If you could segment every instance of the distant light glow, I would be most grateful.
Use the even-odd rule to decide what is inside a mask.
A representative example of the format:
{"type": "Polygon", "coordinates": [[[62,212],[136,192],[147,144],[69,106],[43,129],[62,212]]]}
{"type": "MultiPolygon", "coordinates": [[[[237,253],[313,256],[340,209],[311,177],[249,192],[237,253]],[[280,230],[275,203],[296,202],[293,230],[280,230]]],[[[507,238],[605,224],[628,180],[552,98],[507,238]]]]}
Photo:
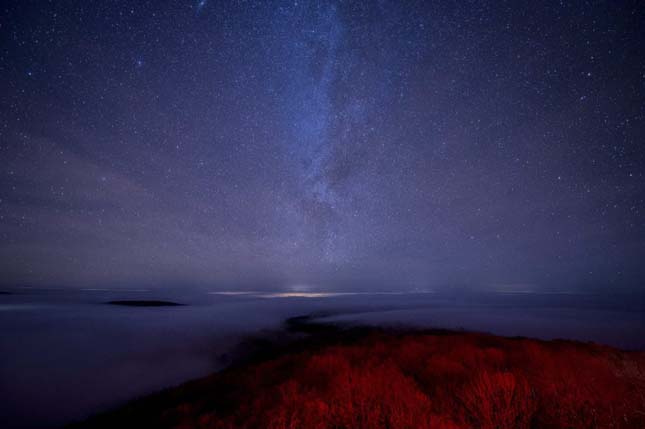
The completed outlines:
{"type": "Polygon", "coordinates": [[[371,292],[364,291],[358,292],[345,292],[323,291],[298,292],[294,291],[272,291],[268,292],[250,291],[214,291],[208,293],[212,295],[231,296],[242,296],[258,298],[324,298],[331,297],[354,296],[360,295],[367,296],[390,295],[402,295],[425,294],[431,294],[435,292],[431,291],[393,291],[371,292]]]}

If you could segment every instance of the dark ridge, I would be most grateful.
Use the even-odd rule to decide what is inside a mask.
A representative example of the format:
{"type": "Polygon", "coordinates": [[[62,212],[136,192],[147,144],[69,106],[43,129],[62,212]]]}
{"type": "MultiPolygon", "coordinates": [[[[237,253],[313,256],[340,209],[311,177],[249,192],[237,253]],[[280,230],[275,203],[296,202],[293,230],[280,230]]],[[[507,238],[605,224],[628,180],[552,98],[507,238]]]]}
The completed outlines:
{"type": "Polygon", "coordinates": [[[7,291],[0,291],[0,295],[12,295],[12,293],[7,291]]]}
{"type": "Polygon", "coordinates": [[[105,303],[111,305],[129,306],[138,307],[151,307],[174,306],[182,306],[186,304],[183,304],[169,301],[157,300],[115,300],[105,303]]]}

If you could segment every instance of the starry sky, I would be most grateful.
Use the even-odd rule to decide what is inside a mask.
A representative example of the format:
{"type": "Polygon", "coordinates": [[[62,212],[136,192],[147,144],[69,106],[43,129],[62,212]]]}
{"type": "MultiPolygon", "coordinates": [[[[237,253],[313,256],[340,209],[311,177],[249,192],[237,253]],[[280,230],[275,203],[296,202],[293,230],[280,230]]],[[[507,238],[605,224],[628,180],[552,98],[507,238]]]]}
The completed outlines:
{"type": "Polygon", "coordinates": [[[258,289],[395,291],[457,289],[533,292],[643,291],[645,279],[645,11],[640,1],[290,1],[4,1],[0,14],[0,267],[2,285],[80,287],[101,286],[190,287],[231,290],[258,289]]]}

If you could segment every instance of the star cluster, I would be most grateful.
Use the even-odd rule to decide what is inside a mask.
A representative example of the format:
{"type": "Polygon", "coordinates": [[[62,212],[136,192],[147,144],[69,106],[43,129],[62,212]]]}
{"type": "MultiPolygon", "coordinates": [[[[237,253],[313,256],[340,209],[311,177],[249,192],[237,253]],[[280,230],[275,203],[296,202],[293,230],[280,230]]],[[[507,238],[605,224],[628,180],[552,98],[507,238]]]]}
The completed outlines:
{"type": "Polygon", "coordinates": [[[298,284],[320,289],[397,290],[465,287],[480,290],[543,291],[638,290],[645,280],[645,59],[645,8],[637,1],[586,2],[204,1],[8,2],[2,9],[0,64],[0,269],[4,283],[75,286],[91,284],[127,285],[280,288],[298,284]]]}

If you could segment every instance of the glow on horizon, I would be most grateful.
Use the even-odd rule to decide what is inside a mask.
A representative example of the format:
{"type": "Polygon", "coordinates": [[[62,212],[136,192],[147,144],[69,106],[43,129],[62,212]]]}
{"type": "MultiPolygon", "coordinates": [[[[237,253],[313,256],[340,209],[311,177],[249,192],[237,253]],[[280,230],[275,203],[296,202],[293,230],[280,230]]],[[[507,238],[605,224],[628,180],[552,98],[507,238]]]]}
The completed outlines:
{"type": "Polygon", "coordinates": [[[347,296],[366,295],[397,295],[420,294],[426,294],[435,293],[432,291],[412,291],[398,292],[394,291],[376,292],[336,292],[314,291],[309,292],[299,291],[276,291],[270,292],[248,291],[214,291],[208,293],[212,295],[231,296],[245,296],[257,298],[321,298],[347,296]]]}

